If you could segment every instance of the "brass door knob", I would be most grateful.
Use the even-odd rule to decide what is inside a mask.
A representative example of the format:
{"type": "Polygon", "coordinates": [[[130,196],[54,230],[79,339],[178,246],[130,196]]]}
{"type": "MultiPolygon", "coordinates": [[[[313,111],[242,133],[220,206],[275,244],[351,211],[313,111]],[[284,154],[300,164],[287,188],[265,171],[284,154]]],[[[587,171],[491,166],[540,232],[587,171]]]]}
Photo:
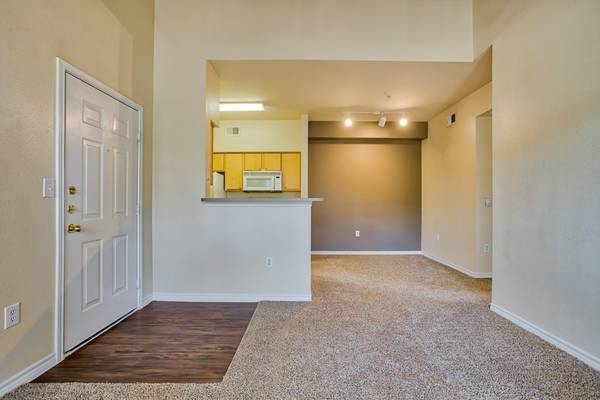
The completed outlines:
{"type": "Polygon", "coordinates": [[[71,233],[76,232],[80,232],[81,230],[81,226],[77,224],[69,224],[67,228],[67,232],[71,233]]]}

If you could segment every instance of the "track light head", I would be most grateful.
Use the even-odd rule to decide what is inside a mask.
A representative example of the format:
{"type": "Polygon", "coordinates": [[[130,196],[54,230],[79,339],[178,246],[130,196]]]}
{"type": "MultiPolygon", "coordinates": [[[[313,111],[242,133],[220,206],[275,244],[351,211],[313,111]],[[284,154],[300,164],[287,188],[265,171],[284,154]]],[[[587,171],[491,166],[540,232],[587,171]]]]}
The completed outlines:
{"type": "Polygon", "coordinates": [[[385,127],[386,121],[387,120],[384,114],[382,113],[381,112],[378,122],[378,126],[382,128],[385,127]]]}

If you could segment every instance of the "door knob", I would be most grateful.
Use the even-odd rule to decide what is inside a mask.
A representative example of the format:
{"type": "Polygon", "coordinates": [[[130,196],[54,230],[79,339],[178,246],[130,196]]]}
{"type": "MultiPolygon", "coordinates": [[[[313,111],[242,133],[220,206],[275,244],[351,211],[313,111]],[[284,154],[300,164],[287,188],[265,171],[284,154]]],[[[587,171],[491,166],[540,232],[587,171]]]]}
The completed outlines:
{"type": "Polygon", "coordinates": [[[67,232],[71,233],[76,232],[80,232],[81,230],[81,226],[77,224],[69,224],[67,228],[67,232]]]}

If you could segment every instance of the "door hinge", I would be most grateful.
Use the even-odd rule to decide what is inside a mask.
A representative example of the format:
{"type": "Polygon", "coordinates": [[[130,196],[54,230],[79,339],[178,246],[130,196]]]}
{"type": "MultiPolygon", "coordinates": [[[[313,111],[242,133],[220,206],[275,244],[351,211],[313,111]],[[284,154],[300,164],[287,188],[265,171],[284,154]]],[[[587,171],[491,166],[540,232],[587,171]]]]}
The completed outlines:
{"type": "Polygon", "coordinates": [[[139,216],[140,214],[140,204],[138,204],[140,203],[136,204],[136,216],[139,216]]]}
{"type": "Polygon", "coordinates": [[[138,276],[136,283],[136,288],[139,289],[140,287],[140,279],[138,276]]]}

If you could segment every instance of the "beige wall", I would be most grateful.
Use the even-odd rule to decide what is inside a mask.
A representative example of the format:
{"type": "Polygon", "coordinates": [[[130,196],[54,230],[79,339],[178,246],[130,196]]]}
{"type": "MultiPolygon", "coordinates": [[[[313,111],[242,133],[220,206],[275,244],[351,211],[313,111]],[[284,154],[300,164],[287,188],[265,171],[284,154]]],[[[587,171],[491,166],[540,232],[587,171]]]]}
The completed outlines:
{"type": "Polygon", "coordinates": [[[581,350],[600,369],[600,223],[600,81],[598,75],[600,57],[600,2],[593,0],[563,1],[559,0],[498,2],[488,0],[475,2],[475,25],[479,27],[479,49],[493,43],[493,181],[494,203],[493,230],[494,238],[493,267],[494,273],[492,297],[493,303],[581,350]]]}
{"type": "Polygon", "coordinates": [[[492,200],[492,117],[488,113],[476,118],[476,164],[475,168],[476,190],[476,196],[475,200],[476,208],[476,222],[475,243],[476,259],[475,270],[479,272],[492,272],[492,207],[485,207],[485,198],[492,200]],[[489,250],[487,254],[483,249],[487,243],[489,250]]]}
{"type": "Polygon", "coordinates": [[[422,142],[422,252],[447,264],[455,265],[473,273],[482,272],[477,270],[476,253],[476,117],[491,109],[492,84],[489,83],[430,120],[428,124],[428,138],[422,142]],[[453,126],[447,127],[447,115],[456,112],[457,120],[453,126]]]}
{"type": "Polygon", "coordinates": [[[301,152],[303,145],[302,127],[301,120],[241,120],[237,121],[227,120],[221,120],[219,127],[214,132],[214,152],[275,152],[279,151],[286,152],[301,152]],[[240,132],[239,136],[229,136],[225,134],[228,127],[240,127],[240,132]]]}
{"type": "Polygon", "coordinates": [[[157,6],[161,11],[163,25],[177,20],[176,30],[186,38],[177,44],[190,49],[198,56],[213,60],[247,59],[275,60],[280,59],[303,60],[380,60],[429,61],[472,61],[472,0],[374,0],[367,2],[363,0],[305,0],[301,2],[294,0],[272,0],[256,1],[238,0],[222,1],[200,0],[157,0],[157,6]]]}
{"type": "MultiPolygon", "coordinates": [[[[314,204],[312,216],[312,250],[355,251],[420,251],[421,207],[421,159],[420,140],[391,141],[387,140],[364,140],[319,140],[309,142],[309,196],[314,197],[323,197],[326,201],[314,204]],[[360,230],[360,237],[355,238],[355,230],[360,230]]],[[[341,122],[330,122],[333,129],[341,122]]]]}
{"type": "MultiPolygon", "coordinates": [[[[214,283],[228,280],[235,268],[244,268],[232,258],[223,258],[213,252],[210,237],[222,237],[234,227],[228,224],[245,223],[232,220],[218,221],[214,218],[216,210],[202,204],[200,199],[206,192],[206,114],[198,111],[206,108],[206,81],[207,59],[380,59],[418,61],[447,61],[472,60],[472,38],[471,29],[472,7],[470,0],[426,1],[391,0],[366,3],[359,0],[349,0],[341,9],[337,1],[308,1],[300,4],[293,0],[257,2],[238,1],[224,2],[185,0],[179,1],[157,0],[156,5],[155,69],[155,137],[154,246],[155,289],[172,292],[190,290],[201,292],[223,290],[227,287],[214,283]],[[204,285],[204,279],[213,286],[204,285]],[[374,7],[381,11],[373,14],[374,7]]],[[[302,254],[292,253],[287,261],[301,268],[302,262],[308,265],[309,243],[302,254]]],[[[270,246],[255,246],[254,260],[263,259],[270,246]]],[[[249,250],[247,242],[241,240],[229,243],[244,252],[249,250]]],[[[275,246],[280,242],[266,235],[263,240],[275,246]]],[[[258,290],[260,282],[249,282],[248,290],[258,290]]],[[[309,225],[297,225],[310,238],[309,225]]],[[[303,173],[308,169],[304,163],[303,173]]]]}
{"type": "MultiPolygon", "coordinates": [[[[54,134],[53,130],[54,84],[54,59],[57,55],[141,104],[145,108],[144,187],[145,239],[149,239],[151,228],[151,183],[153,39],[153,2],[140,0],[124,2],[113,0],[42,1],[8,0],[0,3],[0,144],[2,163],[0,175],[0,244],[0,307],[21,301],[21,323],[14,328],[0,331],[0,383],[53,351],[54,253],[54,201],[41,196],[42,176],[54,177],[54,134]]],[[[152,286],[150,241],[146,241],[144,254],[145,276],[144,289],[146,294],[152,286]]]]}

